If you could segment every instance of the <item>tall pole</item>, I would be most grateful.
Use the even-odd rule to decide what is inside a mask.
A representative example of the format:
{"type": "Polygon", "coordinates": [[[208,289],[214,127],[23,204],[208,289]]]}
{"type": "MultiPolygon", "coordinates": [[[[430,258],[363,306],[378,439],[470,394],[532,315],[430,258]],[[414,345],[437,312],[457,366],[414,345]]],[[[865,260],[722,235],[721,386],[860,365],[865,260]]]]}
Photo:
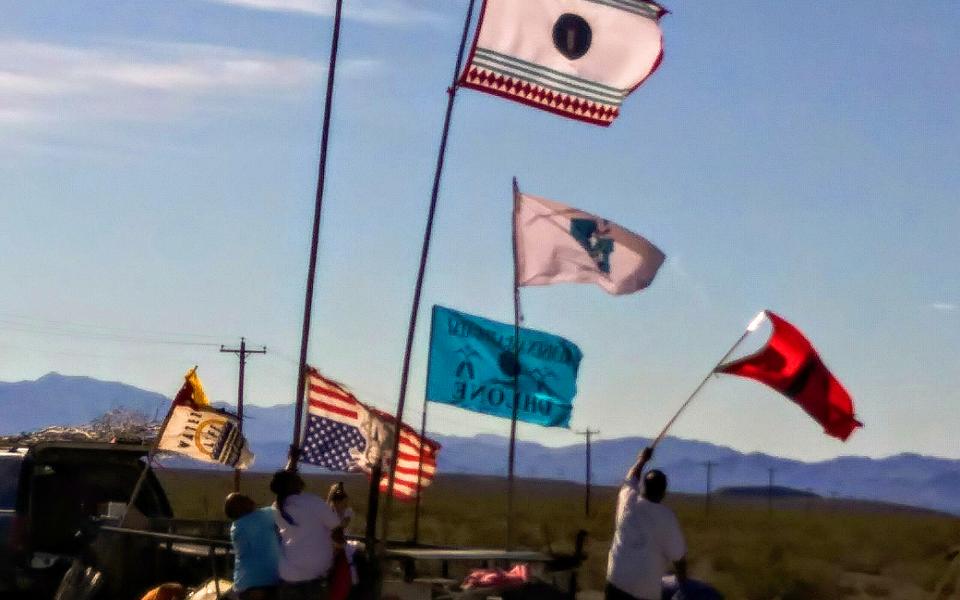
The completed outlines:
{"type": "MultiPolygon", "coordinates": [[[[457,83],[463,59],[474,7],[475,0],[469,1],[451,85],[447,91],[448,99],[436,164],[434,178],[423,240],[417,277],[413,297],[403,360],[396,418],[397,428],[402,423],[412,350],[419,310],[421,294],[430,245],[446,151],[453,109],[457,91],[457,83]]],[[[395,470],[390,468],[384,511],[382,532],[384,544],[387,540],[395,477],[395,470]]],[[[396,457],[399,451],[399,434],[395,438],[391,457],[396,457]]]]}
{"type": "Polygon", "coordinates": [[[520,340],[520,327],[521,315],[518,273],[517,222],[519,207],[519,189],[516,177],[513,177],[513,184],[512,237],[513,265],[514,340],[513,349],[513,401],[508,456],[508,496],[506,549],[511,550],[513,545],[514,531],[514,480],[516,449],[516,434],[520,400],[519,385],[519,379],[521,368],[519,356],[520,340]]]}
{"type": "Polygon", "coordinates": [[[735,351],[746,338],[760,326],[766,316],[766,312],[762,311],[748,324],[747,328],[740,337],[730,348],[704,378],[663,428],[651,445],[651,448],[655,448],[663,439],[671,427],[683,412],[706,385],[712,376],[716,371],[735,351]]]}
{"type": "Polygon", "coordinates": [[[307,356],[314,291],[314,286],[323,198],[333,96],[340,30],[343,0],[336,0],[335,11],[324,110],[316,192],[310,256],[307,276],[296,396],[295,401],[295,415],[292,439],[288,455],[287,469],[296,470],[298,461],[305,392],[305,380],[307,365],[307,356]]]}
{"type": "MultiPolygon", "coordinates": [[[[418,473],[416,491],[412,542],[415,544],[419,542],[419,534],[421,507],[421,496],[422,489],[421,485],[423,472],[423,449],[422,445],[418,457],[418,473]]],[[[429,400],[425,395],[421,418],[420,438],[421,442],[426,439],[427,416],[429,400]]],[[[429,367],[428,365],[427,380],[430,381],[429,367]]]]}
{"type": "Polygon", "coordinates": [[[586,439],[585,446],[585,459],[586,463],[585,472],[585,516],[590,517],[590,505],[591,495],[592,475],[591,468],[592,464],[591,447],[592,436],[600,433],[599,430],[592,430],[588,429],[576,432],[579,435],[584,435],[586,439]]]}
{"type": "MultiPolygon", "coordinates": [[[[241,437],[243,433],[244,415],[244,381],[246,357],[249,354],[266,354],[266,348],[265,346],[255,350],[248,350],[245,343],[245,338],[241,336],[241,342],[239,348],[227,348],[222,344],[220,348],[220,353],[233,353],[238,355],[239,361],[239,376],[237,405],[238,429],[241,437]]],[[[240,486],[241,470],[236,468],[234,474],[234,491],[239,492],[240,486]]]]}
{"type": "Polygon", "coordinates": [[[705,520],[709,520],[711,504],[712,482],[712,469],[718,465],[718,463],[709,460],[703,463],[706,469],[706,483],[705,506],[705,520]]]}

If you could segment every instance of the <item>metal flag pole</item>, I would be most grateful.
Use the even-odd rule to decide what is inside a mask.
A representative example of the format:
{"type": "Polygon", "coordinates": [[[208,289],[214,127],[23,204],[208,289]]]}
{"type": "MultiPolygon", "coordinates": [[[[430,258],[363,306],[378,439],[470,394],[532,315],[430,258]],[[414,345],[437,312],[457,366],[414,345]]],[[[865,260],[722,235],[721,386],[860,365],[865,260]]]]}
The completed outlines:
{"type": "MultiPolygon", "coordinates": [[[[228,348],[223,345],[219,348],[221,353],[233,353],[238,355],[239,359],[239,375],[237,407],[238,427],[238,431],[242,439],[244,420],[244,382],[246,358],[248,354],[266,354],[267,348],[264,346],[257,350],[247,350],[245,342],[245,337],[241,337],[241,342],[239,348],[228,348]]],[[[241,470],[238,466],[234,472],[234,492],[239,492],[240,488],[241,470]]]]}
{"type": "MultiPolygon", "coordinates": [[[[411,356],[419,309],[421,293],[432,233],[452,114],[458,86],[458,81],[475,4],[475,0],[469,0],[451,85],[447,90],[448,99],[436,165],[426,225],[423,239],[418,272],[414,292],[403,360],[396,418],[398,433],[395,437],[391,456],[394,460],[399,450],[399,429],[403,417],[411,356]]],[[[388,476],[387,495],[385,501],[382,532],[382,540],[386,543],[389,530],[389,523],[392,507],[392,499],[395,480],[395,471],[391,468],[388,476]]]]}
{"type": "Polygon", "coordinates": [[[512,234],[513,268],[514,339],[513,350],[513,401],[508,456],[508,487],[506,549],[511,550],[513,545],[514,531],[514,491],[515,483],[514,479],[516,451],[516,434],[520,400],[519,391],[520,362],[519,358],[521,313],[518,268],[517,223],[519,207],[519,189],[516,177],[513,177],[512,234]]]}
{"type": "Polygon", "coordinates": [[[735,351],[745,339],[761,325],[766,316],[766,311],[761,311],[749,324],[744,332],[739,338],[708,373],[668,422],[653,442],[650,448],[655,448],[662,440],[668,431],[683,412],[705,386],[716,371],[735,351]]]}
{"type": "Polygon", "coordinates": [[[287,469],[297,470],[305,393],[305,383],[307,364],[307,355],[311,318],[323,196],[325,185],[325,177],[336,66],[338,50],[343,0],[336,0],[325,101],[319,160],[310,256],[307,277],[296,397],[295,402],[295,414],[292,440],[288,455],[287,469]]]}
{"type": "MultiPolygon", "coordinates": [[[[423,469],[424,440],[426,440],[427,417],[429,400],[425,392],[421,418],[420,441],[421,445],[418,458],[418,472],[414,512],[413,533],[412,542],[416,545],[419,541],[419,530],[420,526],[422,481],[423,469]]],[[[430,366],[428,361],[427,374],[427,382],[430,382],[430,366]]],[[[435,323],[431,322],[431,331],[433,330],[435,323]]]]}

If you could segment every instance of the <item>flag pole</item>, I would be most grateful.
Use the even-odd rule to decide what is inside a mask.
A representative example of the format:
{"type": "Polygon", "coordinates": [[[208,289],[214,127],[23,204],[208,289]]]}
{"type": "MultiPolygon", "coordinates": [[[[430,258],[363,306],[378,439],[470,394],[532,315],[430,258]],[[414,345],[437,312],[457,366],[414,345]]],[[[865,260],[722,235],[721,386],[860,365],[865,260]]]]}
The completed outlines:
{"type": "MultiPolygon", "coordinates": [[[[425,396],[422,410],[420,435],[421,445],[418,458],[418,469],[415,501],[412,542],[416,545],[419,541],[419,530],[420,520],[422,487],[421,487],[423,471],[423,441],[426,437],[427,411],[428,400],[425,396]]],[[[429,367],[427,379],[429,382],[429,367]]]]}
{"type": "Polygon", "coordinates": [[[520,400],[519,395],[519,386],[520,364],[519,355],[521,311],[518,272],[517,223],[519,207],[519,190],[517,178],[513,177],[512,235],[513,271],[514,336],[513,353],[514,362],[513,391],[513,401],[508,456],[507,532],[506,539],[506,549],[511,550],[513,545],[514,531],[514,510],[516,439],[516,433],[520,400]]]}
{"type": "MultiPolygon", "coordinates": [[[[427,415],[429,400],[425,392],[421,418],[420,441],[421,445],[418,457],[418,472],[415,503],[412,542],[416,545],[419,541],[419,533],[421,506],[421,501],[423,465],[423,443],[426,438],[427,415]]],[[[430,382],[430,364],[428,361],[427,374],[427,382],[430,382]]],[[[431,332],[433,329],[435,323],[431,322],[431,332]]]]}
{"type": "MultiPolygon", "coordinates": [[[[403,360],[396,418],[397,428],[402,423],[413,342],[416,328],[421,293],[432,233],[451,120],[454,103],[458,87],[458,81],[475,4],[475,0],[469,0],[451,85],[447,91],[448,99],[436,165],[426,225],[423,239],[419,267],[414,292],[403,360]]],[[[387,540],[395,479],[395,471],[392,467],[389,471],[387,491],[385,502],[382,531],[384,544],[387,540]]],[[[394,439],[392,456],[394,460],[399,450],[399,434],[394,439]]]]}
{"type": "Polygon", "coordinates": [[[761,310],[748,325],[745,331],[708,373],[664,427],[651,445],[651,448],[655,448],[662,440],[668,431],[683,412],[705,386],[716,371],[735,351],[745,339],[761,325],[766,316],[766,312],[761,310]]]}
{"type": "Polygon", "coordinates": [[[292,440],[288,455],[287,469],[297,470],[305,394],[305,384],[307,357],[311,318],[323,196],[325,185],[325,177],[336,66],[338,50],[343,0],[336,0],[335,11],[323,119],[313,222],[311,247],[307,277],[296,397],[295,402],[295,415],[292,440]]]}
{"type": "MultiPolygon", "coordinates": [[[[151,447],[147,454],[144,467],[139,476],[135,484],[125,510],[120,520],[119,526],[123,527],[126,522],[130,509],[135,503],[145,482],[147,475],[151,468],[152,461],[158,450],[161,439],[174,411],[176,396],[174,400],[170,405],[151,447]]],[[[196,371],[198,365],[194,365],[193,371],[196,371]]],[[[184,386],[189,384],[185,381],[184,386]]]]}

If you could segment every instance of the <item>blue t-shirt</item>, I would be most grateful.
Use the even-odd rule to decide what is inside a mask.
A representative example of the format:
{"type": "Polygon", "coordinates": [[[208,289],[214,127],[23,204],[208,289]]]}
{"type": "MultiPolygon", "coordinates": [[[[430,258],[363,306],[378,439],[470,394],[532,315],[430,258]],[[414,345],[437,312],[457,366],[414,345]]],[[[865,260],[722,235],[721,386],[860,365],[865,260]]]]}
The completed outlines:
{"type": "Polygon", "coordinates": [[[274,509],[270,507],[265,507],[248,514],[233,522],[229,530],[235,553],[234,590],[243,591],[252,588],[277,585],[279,581],[278,569],[280,554],[280,544],[275,524],[274,509]]]}

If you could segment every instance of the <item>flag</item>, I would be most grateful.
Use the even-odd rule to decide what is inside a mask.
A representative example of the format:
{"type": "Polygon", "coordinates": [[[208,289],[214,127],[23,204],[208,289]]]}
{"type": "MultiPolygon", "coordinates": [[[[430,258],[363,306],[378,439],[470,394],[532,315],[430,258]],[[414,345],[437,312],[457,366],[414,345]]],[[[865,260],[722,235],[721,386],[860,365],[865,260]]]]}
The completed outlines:
{"type": "Polygon", "coordinates": [[[184,376],[185,382],[177,394],[174,399],[174,405],[183,406],[204,407],[210,405],[202,384],[197,374],[197,367],[195,366],[184,376]]]}
{"type": "Polygon", "coordinates": [[[459,80],[461,85],[510,99],[564,116],[607,127],[619,114],[620,106],[625,97],[644,82],[660,64],[663,48],[659,19],[668,11],[654,2],[645,0],[486,0],[467,65],[459,80]]]}
{"type": "Polygon", "coordinates": [[[610,221],[550,200],[516,192],[518,206],[515,212],[515,234],[518,286],[546,285],[564,282],[595,283],[609,293],[617,295],[633,293],[649,286],[666,256],[654,245],[644,238],[610,221]]]}
{"type": "Polygon", "coordinates": [[[855,428],[863,426],[855,417],[852,398],[824,364],[815,349],[799,330],[782,318],[769,311],[765,311],[766,317],[771,321],[773,332],[765,347],[750,356],[717,367],[717,372],[742,376],[764,383],[794,401],[822,426],[827,434],[845,441],[855,428]]]}
{"type": "Polygon", "coordinates": [[[515,396],[519,396],[518,420],[550,427],[568,427],[575,395],[577,374],[583,354],[577,346],[564,338],[546,332],[524,328],[520,330],[519,363],[514,354],[514,325],[502,323],[435,305],[432,315],[426,396],[429,401],[453,405],[471,411],[512,419],[515,396]]]}
{"type": "MultiPolygon", "coordinates": [[[[307,371],[308,422],[303,442],[301,458],[304,462],[336,471],[364,472],[369,476],[378,460],[383,460],[386,469],[395,468],[394,496],[403,499],[414,499],[418,492],[418,480],[421,488],[430,485],[436,471],[436,457],[441,445],[431,439],[423,438],[406,424],[401,424],[398,461],[390,461],[396,429],[394,417],[362,403],[340,384],[323,376],[313,368],[307,371]]],[[[387,471],[381,476],[380,491],[387,491],[389,475],[387,471]]]]}
{"type": "Polygon", "coordinates": [[[208,407],[196,408],[189,406],[173,406],[167,424],[161,433],[157,449],[163,451],[168,451],[185,457],[204,462],[220,464],[235,468],[246,469],[254,463],[254,457],[239,429],[239,419],[234,415],[208,407]]]}
{"type": "Polygon", "coordinates": [[[194,367],[186,375],[184,384],[176,396],[157,443],[157,450],[166,451],[204,462],[221,464],[236,468],[245,469],[253,464],[254,457],[240,431],[240,420],[232,414],[212,408],[194,367]]]}

